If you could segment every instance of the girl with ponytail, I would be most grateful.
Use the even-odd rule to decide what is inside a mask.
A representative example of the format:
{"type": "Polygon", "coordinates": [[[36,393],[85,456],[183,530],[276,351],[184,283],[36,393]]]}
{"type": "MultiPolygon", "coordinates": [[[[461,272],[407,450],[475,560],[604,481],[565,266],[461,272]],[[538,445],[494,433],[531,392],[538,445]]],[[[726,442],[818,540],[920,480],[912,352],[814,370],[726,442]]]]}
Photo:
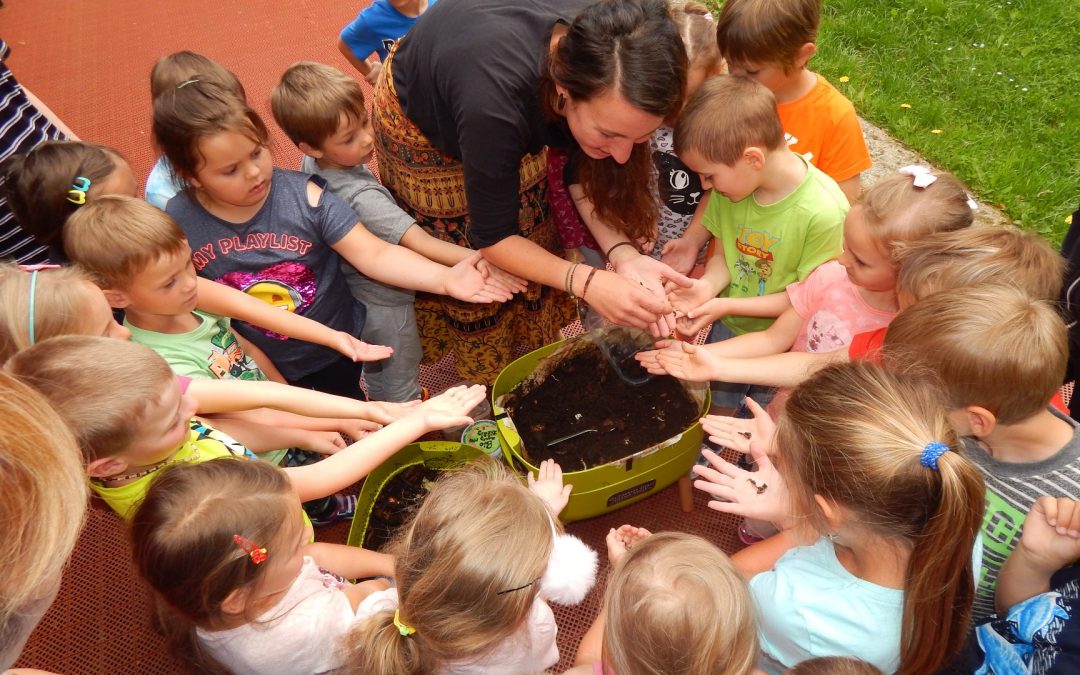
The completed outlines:
{"type": "Polygon", "coordinates": [[[917,674],[934,672],[946,664],[965,639],[974,595],[973,552],[983,512],[984,484],[976,468],[963,457],[936,387],[917,374],[893,373],[865,363],[850,363],[825,369],[799,386],[791,395],[776,432],[776,467],[766,458],[759,472],[747,473],[706,452],[714,469],[698,467],[701,488],[731,503],[712,503],[719,510],[786,521],[790,528],[733,556],[734,562],[748,576],[759,619],[764,668],[774,672],[809,658],[824,656],[856,656],[890,673],[917,674]],[[805,532],[813,538],[807,546],[805,532]]]}

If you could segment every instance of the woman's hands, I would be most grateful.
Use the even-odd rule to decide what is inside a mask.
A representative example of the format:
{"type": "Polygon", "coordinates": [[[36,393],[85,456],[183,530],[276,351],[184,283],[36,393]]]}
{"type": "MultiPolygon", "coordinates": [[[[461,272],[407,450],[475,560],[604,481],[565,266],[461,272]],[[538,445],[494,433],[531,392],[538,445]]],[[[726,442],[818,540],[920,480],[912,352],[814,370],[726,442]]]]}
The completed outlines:
{"type": "MultiPolygon", "coordinates": [[[[660,299],[667,300],[667,288],[682,288],[692,286],[693,280],[678,272],[666,264],[647,255],[635,253],[621,256],[612,264],[618,274],[633,283],[637,284],[660,299]]],[[[658,317],[654,326],[650,327],[652,334],[658,336],[667,336],[675,331],[675,314],[669,311],[658,317]]]]}

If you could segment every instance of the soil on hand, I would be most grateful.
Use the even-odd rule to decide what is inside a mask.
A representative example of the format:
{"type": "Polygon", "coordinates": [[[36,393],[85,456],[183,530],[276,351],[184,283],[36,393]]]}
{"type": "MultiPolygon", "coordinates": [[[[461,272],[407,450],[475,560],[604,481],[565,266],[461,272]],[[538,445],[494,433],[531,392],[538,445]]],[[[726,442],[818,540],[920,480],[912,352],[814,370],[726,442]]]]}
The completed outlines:
{"type": "Polygon", "coordinates": [[[700,406],[677,379],[669,376],[649,376],[632,357],[633,350],[605,354],[593,341],[579,340],[570,349],[557,351],[551,358],[557,363],[538,366],[540,377],[527,379],[507,395],[504,405],[522,440],[522,456],[535,466],[548,457],[558,462],[565,471],[578,471],[618,460],[673,437],[691,426],[700,417],[700,406]]]}
{"type": "Polygon", "coordinates": [[[378,551],[392,539],[397,530],[413,516],[426,496],[432,484],[442,472],[427,468],[422,464],[415,464],[407,467],[392,476],[383,486],[376,499],[371,512],[362,545],[365,549],[378,551]]]}

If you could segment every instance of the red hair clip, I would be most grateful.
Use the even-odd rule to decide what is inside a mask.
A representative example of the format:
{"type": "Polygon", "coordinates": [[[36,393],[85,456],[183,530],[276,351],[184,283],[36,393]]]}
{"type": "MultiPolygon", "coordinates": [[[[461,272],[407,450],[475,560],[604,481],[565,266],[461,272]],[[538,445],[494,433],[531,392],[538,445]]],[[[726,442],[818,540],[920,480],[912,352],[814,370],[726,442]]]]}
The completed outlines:
{"type": "Polygon", "coordinates": [[[264,547],[260,547],[249,540],[238,534],[233,534],[233,540],[237,546],[244,550],[251,559],[253,564],[259,565],[267,559],[267,549],[264,547]]]}

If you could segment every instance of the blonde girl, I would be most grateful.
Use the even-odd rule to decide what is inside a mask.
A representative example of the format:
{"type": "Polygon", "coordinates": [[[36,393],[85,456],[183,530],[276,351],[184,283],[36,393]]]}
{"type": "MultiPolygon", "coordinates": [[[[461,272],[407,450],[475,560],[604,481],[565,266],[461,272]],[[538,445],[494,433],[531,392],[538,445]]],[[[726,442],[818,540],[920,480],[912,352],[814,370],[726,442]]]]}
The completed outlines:
{"type": "Polygon", "coordinates": [[[374,675],[398,675],[417,673],[515,674],[540,672],[559,661],[554,617],[546,599],[578,603],[592,585],[596,563],[596,555],[568,535],[556,535],[552,512],[562,508],[569,491],[562,486],[561,473],[553,463],[542,466],[540,478],[531,492],[497,463],[484,463],[453,473],[439,480],[389,551],[396,557],[394,577],[398,587],[380,594],[371,617],[349,636],[349,671],[374,675]],[[566,554],[572,547],[577,555],[566,554]]]}
{"type": "Polygon", "coordinates": [[[778,467],[764,459],[756,473],[745,472],[706,451],[713,468],[697,467],[698,485],[715,496],[732,502],[732,511],[788,523],[811,531],[811,543],[793,527],[732,557],[749,581],[758,614],[764,665],[773,672],[816,656],[856,656],[886,671],[913,675],[937,671],[965,641],[974,594],[973,551],[983,512],[984,486],[976,468],[961,455],[938,389],[916,375],[890,372],[866,363],[849,363],[824,369],[793,390],[777,429],[778,467]]]}
{"type": "Polygon", "coordinates": [[[48,247],[49,259],[56,264],[68,262],[61,239],[63,225],[71,214],[87,201],[102,195],[113,194],[136,195],[136,181],[128,164],[118,152],[110,148],[78,141],[48,141],[37,146],[27,154],[11,156],[0,165],[0,181],[18,225],[39,243],[48,247]]]}
{"type": "MultiPolygon", "coordinates": [[[[154,139],[188,188],[169,201],[167,211],[179,223],[191,245],[197,273],[260,296],[286,310],[305,315],[335,329],[359,336],[364,323],[364,306],[352,300],[340,266],[344,261],[374,279],[404,288],[449,295],[470,302],[504,301],[513,294],[486,280],[476,268],[479,253],[448,269],[407,249],[381,241],[363,227],[350,207],[332,194],[325,194],[318,178],[273,167],[267,129],[258,115],[236,96],[213,83],[193,80],[167,91],[154,99],[154,139]]],[[[243,334],[269,355],[288,381],[333,393],[358,395],[359,366],[299,342],[286,342],[249,327],[240,327],[243,334]]]]}
{"type": "Polygon", "coordinates": [[[83,523],[87,499],[87,488],[78,447],[71,433],[44,398],[8,374],[0,371],[0,522],[4,523],[5,544],[0,550],[0,669],[5,671],[13,664],[34,627],[50,606],[59,589],[62,570],[74,547],[83,523]]]}
{"type": "Polygon", "coordinates": [[[745,582],[724,552],[698,536],[674,532],[651,534],[642,528],[625,525],[607,535],[609,559],[614,568],[605,591],[602,614],[578,647],[577,663],[590,663],[569,671],[575,675],[707,675],[745,675],[752,671],[758,657],[757,628],[751,598],[745,582]],[[596,641],[602,636],[602,651],[598,654],[596,641]]]}
{"type": "Polygon", "coordinates": [[[239,674],[288,673],[322,673],[341,666],[337,643],[356,619],[358,610],[371,591],[387,587],[385,580],[351,584],[334,577],[359,578],[390,574],[392,565],[389,556],[353,547],[311,542],[311,532],[303,517],[299,498],[285,472],[268,464],[226,458],[166,468],[153,481],[131,524],[134,559],[140,574],[154,589],[172,648],[204,670],[239,674]]]}

